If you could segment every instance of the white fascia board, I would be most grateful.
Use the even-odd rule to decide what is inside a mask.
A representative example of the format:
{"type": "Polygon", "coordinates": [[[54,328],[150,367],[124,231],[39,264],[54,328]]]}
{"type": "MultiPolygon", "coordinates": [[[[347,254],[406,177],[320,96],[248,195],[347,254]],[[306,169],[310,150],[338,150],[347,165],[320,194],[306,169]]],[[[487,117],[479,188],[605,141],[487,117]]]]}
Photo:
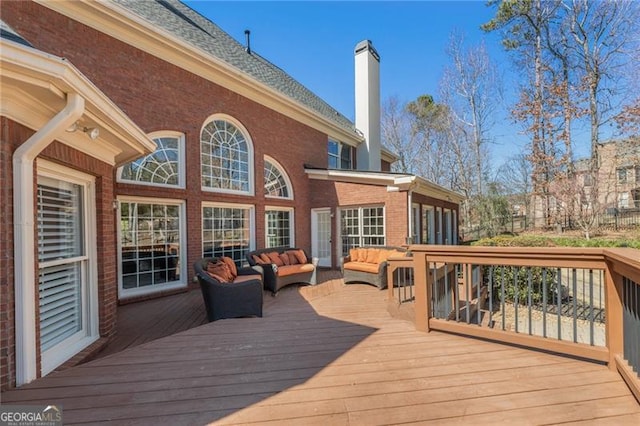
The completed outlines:
{"type": "Polygon", "coordinates": [[[229,64],[157,27],[114,2],[90,1],[85,0],[73,1],[34,0],[40,4],[123,42],[173,64],[216,84],[228,89],[319,131],[326,134],[331,138],[356,146],[364,142],[364,138],[337,125],[312,109],[260,82],[248,74],[234,67],[229,64]]]}
{"type": "Polygon", "coordinates": [[[398,176],[389,174],[379,173],[369,173],[361,171],[339,170],[313,169],[306,169],[305,171],[310,179],[338,181],[352,183],[359,183],[382,186],[399,186],[403,190],[407,189],[402,181],[398,182],[398,176]]]}
{"type": "Polygon", "coordinates": [[[381,159],[390,163],[392,163],[399,160],[399,156],[385,147],[381,147],[381,159]]]}
{"type": "Polygon", "coordinates": [[[421,194],[435,198],[452,202],[458,204],[462,203],[465,198],[462,194],[449,189],[443,187],[425,179],[420,177],[416,177],[416,184],[414,191],[421,194]]]}
{"type": "MultiPolygon", "coordinates": [[[[79,93],[85,100],[85,115],[100,128],[102,134],[99,140],[106,142],[100,149],[112,156],[110,163],[122,163],[152,152],[156,149],[155,143],[121,110],[102,92],[75,67],[69,61],[11,41],[0,39],[0,49],[2,53],[0,61],[0,75],[2,75],[2,89],[8,93],[22,91],[27,93],[32,90],[44,90],[59,98],[62,104],[66,93],[79,93]],[[126,151],[126,158],[117,158],[118,154],[126,151]]],[[[5,105],[3,100],[2,111],[12,119],[32,128],[37,127],[37,123],[29,122],[28,116],[23,119],[14,115],[10,109],[11,103],[5,105]]],[[[74,137],[70,134],[62,137],[61,142],[73,142],[74,137]]],[[[33,101],[38,101],[34,96],[33,101]]]]}
{"type": "Polygon", "coordinates": [[[432,197],[438,199],[448,201],[459,204],[465,199],[461,194],[438,185],[418,176],[412,175],[404,175],[377,173],[376,174],[358,171],[317,169],[304,169],[310,179],[319,180],[325,180],[352,183],[358,183],[372,185],[385,186],[392,188],[391,192],[412,190],[417,193],[432,197]]]}

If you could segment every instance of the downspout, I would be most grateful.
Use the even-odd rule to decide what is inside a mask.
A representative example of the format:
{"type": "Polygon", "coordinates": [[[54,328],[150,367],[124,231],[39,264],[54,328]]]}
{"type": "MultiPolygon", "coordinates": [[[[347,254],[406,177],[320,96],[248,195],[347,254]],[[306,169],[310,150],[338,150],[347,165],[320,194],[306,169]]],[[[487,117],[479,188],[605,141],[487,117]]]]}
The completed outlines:
{"type": "Polygon", "coordinates": [[[414,176],[410,185],[407,192],[408,212],[408,220],[407,225],[408,233],[407,242],[406,240],[407,245],[414,244],[413,239],[413,208],[412,195],[416,184],[415,180],[415,176],[414,176]]]}
{"type": "Polygon", "coordinates": [[[409,244],[413,244],[413,222],[412,199],[413,187],[411,186],[408,191],[407,202],[408,200],[408,221],[407,223],[408,235],[406,243],[409,245],[409,244]]]}
{"type": "Polygon", "coordinates": [[[34,159],[63,132],[79,119],[84,113],[84,100],[78,93],[68,93],[65,107],[48,122],[15,150],[13,157],[14,256],[15,326],[16,352],[16,385],[20,386],[33,380],[38,376],[36,358],[36,279],[36,262],[34,218],[34,159]]]}

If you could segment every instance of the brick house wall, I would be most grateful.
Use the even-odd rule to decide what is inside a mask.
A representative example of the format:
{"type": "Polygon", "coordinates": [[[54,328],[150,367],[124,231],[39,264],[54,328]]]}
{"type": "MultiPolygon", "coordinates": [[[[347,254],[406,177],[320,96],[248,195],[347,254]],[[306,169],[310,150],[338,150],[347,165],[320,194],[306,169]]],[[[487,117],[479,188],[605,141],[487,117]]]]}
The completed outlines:
{"type": "MultiPolygon", "coordinates": [[[[53,142],[37,157],[58,163],[95,177],[96,203],[97,246],[98,268],[99,331],[101,336],[107,337],[113,334],[116,324],[117,292],[117,274],[114,211],[111,203],[114,198],[113,171],[112,166],[87,155],[61,143],[53,142]]],[[[0,259],[0,364],[1,368],[0,389],[16,386],[15,329],[13,206],[13,152],[35,132],[5,117],[0,117],[1,130],[0,137],[1,146],[0,169],[2,180],[0,192],[0,251],[2,255],[0,259]]],[[[37,369],[40,370],[40,363],[38,333],[36,333],[37,369]]],[[[38,304],[38,291],[35,291],[36,298],[33,303],[38,304]]],[[[39,312],[36,308],[36,325],[39,312]]],[[[34,192],[36,189],[36,182],[34,178],[34,192]]],[[[33,257],[37,259],[37,251],[33,257]]]]}
{"type": "MultiPolygon", "coordinates": [[[[386,240],[388,245],[404,245],[408,232],[407,192],[387,192],[386,186],[380,186],[312,180],[305,173],[304,164],[319,168],[327,168],[327,135],[214,83],[35,3],[25,2],[2,2],[1,17],[36,48],[54,55],[66,58],[99,88],[145,132],[168,131],[183,133],[185,143],[185,189],[147,186],[116,182],[116,169],[59,143],[53,143],[40,156],[96,177],[97,242],[98,246],[99,331],[101,337],[109,337],[115,330],[118,299],[118,257],[116,212],[112,200],[123,196],[156,199],[184,200],[185,205],[187,284],[193,280],[192,264],[202,256],[202,202],[209,202],[251,205],[255,206],[255,247],[265,247],[265,210],[267,206],[294,208],[295,245],[311,252],[311,208],[330,207],[334,213],[337,206],[385,205],[386,240]],[[255,196],[210,192],[201,190],[200,133],[206,120],[214,114],[224,114],[240,122],[247,132],[253,147],[255,196]],[[264,198],[263,193],[264,155],[272,157],[283,167],[292,185],[294,200],[264,198]]],[[[13,279],[12,152],[34,132],[3,118],[2,123],[0,210],[0,248],[2,252],[0,278],[1,330],[1,388],[15,385],[15,316],[13,279]]],[[[338,241],[334,238],[333,265],[337,265],[338,241]]],[[[332,229],[337,229],[335,215],[332,229]]]]}
{"type": "MultiPolygon", "coordinates": [[[[313,184],[311,208],[331,207],[333,213],[337,213],[337,208],[344,208],[360,206],[385,205],[385,237],[387,245],[401,245],[405,243],[407,232],[407,192],[387,192],[386,186],[370,185],[352,183],[315,180],[313,184]]],[[[340,243],[338,235],[334,235],[332,245],[333,265],[338,265],[337,258],[340,252],[340,243]]],[[[339,214],[334,214],[332,221],[332,232],[336,234],[339,224],[339,214]]]]}
{"type": "MultiPolygon", "coordinates": [[[[191,265],[202,255],[201,220],[201,202],[210,202],[255,204],[257,248],[264,247],[264,220],[265,206],[295,207],[295,242],[299,246],[310,250],[310,184],[302,166],[303,162],[318,167],[327,167],[327,136],[311,128],[213,83],[35,3],[27,2],[9,2],[2,10],[3,19],[37,48],[50,53],[67,58],[126,113],[137,124],[147,133],[162,130],[182,132],[185,136],[186,150],[186,189],[157,188],[121,183],[115,185],[116,195],[179,199],[186,200],[188,255],[187,263],[191,265]],[[200,152],[200,130],[209,116],[220,113],[228,115],[239,121],[247,130],[254,146],[255,196],[232,195],[201,191],[200,152]],[[294,200],[265,199],[262,191],[264,159],[266,153],[283,166],[293,185],[294,200]]],[[[189,267],[189,283],[194,276],[189,267]]]]}

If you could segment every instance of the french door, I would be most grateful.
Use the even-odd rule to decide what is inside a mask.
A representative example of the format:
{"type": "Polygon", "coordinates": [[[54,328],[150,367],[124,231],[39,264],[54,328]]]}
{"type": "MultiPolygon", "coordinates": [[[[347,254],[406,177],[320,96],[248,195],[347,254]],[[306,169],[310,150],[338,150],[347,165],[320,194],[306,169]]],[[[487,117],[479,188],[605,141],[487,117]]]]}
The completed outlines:
{"type": "Polygon", "coordinates": [[[312,256],[319,259],[318,265],[324,267],[332,267],[331,249],[332,241],[331,216],[331,210],[327,208],[325,209],[312,209],[312,256]]]}

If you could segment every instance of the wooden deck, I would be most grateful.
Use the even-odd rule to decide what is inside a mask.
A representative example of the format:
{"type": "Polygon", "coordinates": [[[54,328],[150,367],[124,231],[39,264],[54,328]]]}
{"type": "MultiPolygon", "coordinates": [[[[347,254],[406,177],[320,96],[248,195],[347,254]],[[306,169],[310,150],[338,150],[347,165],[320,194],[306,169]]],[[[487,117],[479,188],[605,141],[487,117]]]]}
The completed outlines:
{"type": "Polygon", "coordinates": [[[264,317],[217,321],[133,347],[43,378],[19,389],[2,394],[2,403],[62,404],[65,424],[112,422],[118,424],[279,424],[364,425],[409,423],[464,424],[544,424],[580,422],[587,424],[640,424],[640,407],[618,374],[593,363],[437,332],[427,334],[416,331],[410,322],[391,318],[387,311],[386,292],[367,285],[344,285],[335,279],[315,287],[287,287],[275,298],[266,298],[264,317]]]}

